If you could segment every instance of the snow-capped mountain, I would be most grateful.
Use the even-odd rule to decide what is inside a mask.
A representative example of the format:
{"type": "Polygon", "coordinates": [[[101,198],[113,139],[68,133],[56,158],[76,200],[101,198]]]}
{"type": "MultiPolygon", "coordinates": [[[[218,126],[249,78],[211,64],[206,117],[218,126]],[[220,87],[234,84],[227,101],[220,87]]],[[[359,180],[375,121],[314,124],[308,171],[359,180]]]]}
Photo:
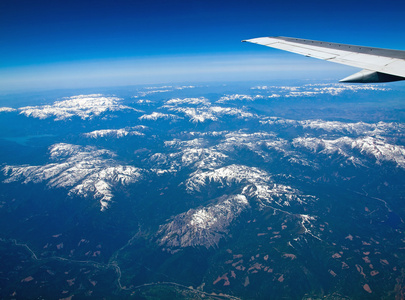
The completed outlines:
{"type": "Polygon", "coordinates": [[[369,84],[365,85],[358,85],[336,84],[307,84],[300,86],[258,86],[252,87],[252,90],[265,91],[263,92],[272,93],[273,97],[304,97],[322,95],[326,95],[337,96],[345,92],[352,92],[350,93],[361,91],[388,91],[390,88],[383,87],[376,85],[369,84]]]}
{"type": "Polygon", "coordinates": [[[32,183],[46,182],[48,187],[53,188],[65,188],[69,189],[69,194],[74,194],[85,197],[92,197],[100,202],[101,210],[105,210],[109,205],[113,198],[113,194],[112,190],[115,185],[126,185],[137,182],[142,178],[145,171],[139,168],[131,166],[123,166],[114,160],[115,154],[110,151],[89,146],[84,147],[82,146],[61,143],[52,146],[49,151],[50,157],[53,162],[40,166],[4,166],[3,173],[9,177],[4,182],[22,181],[24,183],[34,182],[32,183]]]}
{"type": "Polygon", "coordinates": [[[405,147],[387,143],[384,138],[378,137],[377,138],[369,136],[367,137],[362,137],[355,139],[347,137],[344,137],[333,140],[314,138],[297,138],[293,140],[293,145],[296,147],[303,147],[315,153],[327,155],[337,153],[337,154],[351,159],[355,158],[359,161],[364,161],[370,157],[374,159],[377,164],[381,164],[383,162],[393,162],[398,167],[405,168],[405,147]],[[360,151],[361,156],[357,155],[360,151]]]}
{"type": "Polygon", "coordinates": [[[97,138],[106,137],[121,138],[129,135],[130,136],[144,136],[144,133],[143,133],[139,131],[147,127],[139,125],[131,128],[111,129],[106,129],[91,131],[93,132],[84,133],[83,136],[90,138],[97,138]]]}
{"type": "Polygon", "coordinates": [[[241,194],[258,201],[261,206],[276,204],[281,207],[285,206],[289,206],[294,202],[301,204],[311,200],[316,200],[313,196],[304,195],[299,191],[291,187],[275,183],[268,173],[257,168],[240,165],[231,165],[211,171],[202,172],[200,171],[194,172],[191,176],[185,183],[186,190],[191,193],[201,192],[203,188],[213,183],[217,184],[221,188],[228,186],[239,186],[241,189],[241,194]]]}
{"type": "Polygon", "coordinates": [[[176,216],[169,222],[161,226],[157,234],[159,245],[166,247],[171,251],[178,248],[201,246],[208,248],[213,247],[217,247],[220,239],[228,233],[228,228],[232,221],[240,215],[243,211],[249,207],[249,203],[244,195],[234,195],[232,196],[224,196],[218,199],[216,204],[205,207],[195,209],[191,209],[186,212],[176,216]]]}
{"type": "Polygon", "coordinates": [[[106,112],[110,112],[126,110],[134,110],[133,108],[120,104],[121,99],[117,97],[105,96],[101,94],[92,94],[90,95],[80,95],[67,98],[65,100],[55,101],[52,105],[30,106],[20,108],[20,113],[28,117],[32,117],[42,119],[53,117],[58,121],[68,119],[74,116],[80,117],[82,119],[90,119],[106,112]]]}
{"type": "Polygon", "coordinates": [[[150,120],[155,121],[159,119],[170,120],[182,119],[179,116],[171,114],[166,114],[158,112],[154,112],[150,114],[145,114],[140,117],[139,116],[139,120],[150,120]]]}

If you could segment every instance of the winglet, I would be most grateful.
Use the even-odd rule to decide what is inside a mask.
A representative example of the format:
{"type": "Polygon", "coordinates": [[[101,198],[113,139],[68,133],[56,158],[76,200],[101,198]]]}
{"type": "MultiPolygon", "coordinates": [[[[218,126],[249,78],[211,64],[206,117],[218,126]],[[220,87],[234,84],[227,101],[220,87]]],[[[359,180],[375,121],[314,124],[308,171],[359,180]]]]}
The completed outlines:
{"type": "Polygon", "coordinates": [[[373,83],[388,82],[404,80],[405,78],[389,74],[374,71],[365,69],[361,71],[351,75],[341,80],[340,81],[340,82],[349,83],[373,83]]]}

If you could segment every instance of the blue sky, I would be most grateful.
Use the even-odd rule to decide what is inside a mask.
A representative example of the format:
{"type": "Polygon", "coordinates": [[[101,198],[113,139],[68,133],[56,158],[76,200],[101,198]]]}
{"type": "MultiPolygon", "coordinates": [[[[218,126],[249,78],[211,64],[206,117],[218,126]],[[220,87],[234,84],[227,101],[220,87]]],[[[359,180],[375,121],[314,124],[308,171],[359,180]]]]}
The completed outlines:
{"type": "Polygon", "coordinates": [[[167,83],[179,81],[244,80],[287,78],[318,78],[336,80],[350,74],[351,68],[306,58],[260,46],[239,42],[243,39],[265,36],[279,35],[388,48],[405,49],[404,31],[405,27],[405,5],[397,1],[345,1],[257,1],[253,0],[217,1],[208,0],[168,1],[164,0],[124,1],[87,0],[79,1],[37,1],[1,0],[0,5],[0,91],[16,90],[115,85],[167,83]]]}

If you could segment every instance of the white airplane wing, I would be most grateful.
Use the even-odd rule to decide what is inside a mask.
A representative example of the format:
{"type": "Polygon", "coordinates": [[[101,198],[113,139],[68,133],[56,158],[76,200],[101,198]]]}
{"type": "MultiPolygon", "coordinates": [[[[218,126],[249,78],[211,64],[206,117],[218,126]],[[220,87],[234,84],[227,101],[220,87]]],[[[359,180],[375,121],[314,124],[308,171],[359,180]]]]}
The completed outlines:
{"type": "Polygon", "coordinates": [[[392,81],[405,80],[405,51],[358,46],[309,40],[303,39],[284,37],[263,37],[246,40],[243,41],[262,45],[303,55],[360,68],[364,69],[363,70],[341,80],[341,82],[372,83],[370,82],[388,82],[392,81]]]}

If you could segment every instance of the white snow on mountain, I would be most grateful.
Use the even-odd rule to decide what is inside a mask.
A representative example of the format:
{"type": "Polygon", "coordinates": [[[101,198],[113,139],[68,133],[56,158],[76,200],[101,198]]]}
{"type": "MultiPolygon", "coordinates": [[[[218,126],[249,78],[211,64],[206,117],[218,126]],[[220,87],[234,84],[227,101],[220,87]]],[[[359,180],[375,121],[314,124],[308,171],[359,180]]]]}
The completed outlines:
{"type": "Polygon", "coordinates": [[[83,134],[85,137],[97,139],[96,138],[108,137],[117,138],[121,138],[129,135],[130,136],[142,136],[145,134],[144,133],[128,128],[124,128],[120,129],[111,129],[97,130],[83,134]]]}
{"type": "Polygon", "coordinates": [[[234,116],[241,119],[247,119],[256,117],[256,115],[237,108],[224,107],[214,106],[203,106],[198,108],[190,107],[175,107],[167,108],[171,111],[175,111],[175,112],[183,114],[190,119],[191,122],[196,123],[202,123],[208,120],[214,121],[218,121],[221,117],[226,116],[234,116]]]}
{"type": "Polygon", "coordinates": [[[219,199],[217,204],[195,209],[191,209],[186,212],[176,216],[169,222],[161,226],[157,234],[159,245],[171,249],[188,247],[203,246],[207,248],[213,247],[217,247],[220,239],[228,233],[230,224],[245,210],[250,207],[247,198],[243,195],[234,195],[232,196],[224,196],[219,199]]]}
{"type": "Polygon", "coordinates": [[[196,86],[190,85],[187,85],[183,86],[176,86],[175,89],[178,90],[191,89],[196,88],[196,86]]]}
{"type": "Polygon", "coordinates": [[[258,99],[262,99],[265,97],[262,95],[253,95],[255,96],[249,95],[237,94],[234,94],[230,95],[226,95],[221,97],[217,102],[219,103],[223,103],[231,101],[239,100],[240,102],[241,100],[248,101],[253,101],[258,99]]]}
{"type": "Polygon", "coordinates": [[[262,117],[259,123],[263,125],[276,125],[293,126],[297,126],[299,123],[299,121],[288,119],[281,118],[277,117],[262,117]]]}
{"type": "MultiPolygon", "coordinates": [[[[277,144],[281,147],[281,145],[287,145],[288,141],[279,138],[275,133],[271,132],[258,131],[258,132],[249,133],[242,130],[237,131],[220,131],[198,132],[188,132],[189,135],[203,137],[223,137],[213,148],[214,148],[220,151],[230,152],[235,150],[235,148],[245,147],[253,151],[259,151],[261,146],[268,144],[269,146],[277,144]]],[[[179,148],[184,146],[189,147],[195,147],[199,146],[201,147],[207,144],[203,138],[195,138],[197,139],[183,141],[178,139],[166,142],[165,145],[179,148]]]]}
{"type": "Polygon", "coordinates": [[[199,170],[205,170],[217,168],[223,165],[228,156],[216,150],[215,147],[205,147],[207,143],[204,139],[200,138],[190,140],[182,140],[176,139],[164,142],[166,147],[176,151],[177,152],[160,153],[156,153],[150,157],[150,162],[160,167],[166,167],[172,170],[179,170],[184,167],[192,167],[199,170]]]}
{"type": "Polygon", "coordinates": [[[8,107],[0,107],[0,112],[12,112],[16,111],[16,109],[8,107]]]}
{"type": "Polygon", "coordinates": [[[164,142],[165,147],[169,147],[175,149],[183,149],[190,148],[203,147],[206,145],[206,141],[202,138],[195,138],[197,139],[188,140],[172,139],[174,140],[164,142]]]}
{"type": "Polygon", "coordinates": [[[192,193],[201,192],[203,188],[211,184],[217,184],[221,188],[229,186],[239,186],[243,188],[241,194],[255,199],[263,206],[274,203],[282,207],[290,206],[292,202],[301,204],[306,202],[310,199],[314,199],[314,197],[306,195],[291,187],[280,184],[274,183],[270,175],[266,172],[257,168],[243,165],[231,165],[214,170],[202,172],[203,171],[197,171],[191,174],[190,178],[186,180],[185,185],[187,192],[192,193]]]}
{"type": "MultiPolygon", "coordinates": [[[[358,135],[363,134],[375,134],[372,132],[377,129],[377,125],[362,122],[352,123],[347,123],[336,121],[312,120],[306,120],[304,121],[298,121],[298,123],[304,128],[316,129],[320,129],[324,130],[328,132],[336,132],[354,134],[358,135]]],[[[381,133],[381,129],[380,131],[377,133],[381,133]]]]}
{"type": "Polygon", "coordinates": [[[327,121],[319,119],[311,120],[302,120],[302,121],[272,117],[264,117],[259,122],[263,125],[280,125],[286,127],[301,127],[305,129],[320,130],[326,131],[328,133],[338,133],[348,135],[346,134],[354,135],[375,136],[387,134],[404,135],[405,128],[405,124],[390,122],[392,123],[382,122],[375,123],[355,122],[357,123],[334,121],[327,121]]]}
{"type": "Polygon", "coordinates": [[[145,99],[141,99],[135,102],[138,104],[149,104],[153,102],[150,100],[145,99]]]}
{"type": "Polygon", "coordinates": [[[150,114],[145,114],[140,117],[139,116],[139,120],[151,120],[155,121],[159,119],[170,120],[174,120],[181,119],[181,117],[177,116],[178,115],[159,113],[161,112],[154,112],[150,114]]]}
{"type": "Polygon", "coordinates": [[[204,149],[201,148],[197,149],[187,149],[182,152],[181,159],[182,165],[185,166],[193,165],[197,169],[202,170],[206,170],[218,168],[220,166],[222,166],[228,157],[228,156],[220,152],[210,149],[204,149]]]}
{"type": "Polygon", "coordinates": [[[209,108],[201,108],[181,107],[173,107],[168,110],[173,111],[184,114],[185,116],[189,118],[191,122],[196,123],[202,123],[208,120],[215,121],[219,120],[218,119],[212,112],[210,112],[209,108]]]}
{"type": "Polygon", "coordinates": [[[8,183],[16,181],[23,181],[24,184],[31,182],[36,183],[43,182],[47,182],[47,186],[51,188],[68,188],[70,196],[74,194],[85,197],[92,197],[100,202],[101,210],[105,210],[111,202],[113,197],[113,187],[118,184],[123,185],[127,185],[138,181],[142,178],[145,171],[136,167],[119,165],[113,158],[116,155],[110,151],[89,146],[83,147],[83,146],[60,143],[50,147],[50,157],[54,162],[39,166],[7,166],[2,169],[4,173],[8,178],[3,182],[8,183]]]}
{"type": "Polygon", "coordinates": [[[307,84],[301,87],[304,89],[312,89],[315,91],[322,93],[326,93],[334,95],[336,95],[342,92],[346,91],[350,91],[354,92],[359,91],[387,91],[391,90],[391,89],[384,86],[385,85],[374,84],[356,85],[337,83],[333,83],[329,84],[307,84]]]}
{"type": "Polygon", "coordinates": [[[146,87],[143,89],[148,90],[157,90],[168,89],[172,89],[173,87],[174,86],[165,85],[163,86],[152,86],[146,87]]]}
{"type": "Polygon", "coordinates": [[[238,149],[245,148],[253,152],[264,159],[264,161],[268,161],[272,159],[273,155],[269,150],[275,151],[283,155],[283,157],[287,157],[289,162],[292,164],[296,164],[304,166],[310,166],[316,168],[317,166],[313,161],[309,161],[298,152],[291,147],[291,141],[278,137],[275,133],[262,131],[251,133],[246,133],[241,130],[236,132],[229,132],[224,134],[224,138],[216,147],[216,149],[225,153],[230,153],[238,149]]]}
{"type": "Polygon", "coordinates": [[[230,131],[213,131],[197,132],[191,131],[186,133],[192,136],[209,137],[218,137],[223,136],[230,131]]]}
{"type": "Polygon", "coordinates": [[[283,97],[303,97],[320,95],[325,94],[336,96],[344,92],[350,92],[367,91],[371,90],[376,91],[386,91],[391,90],[383,86],[375,85],[359,85],[337,84],[308,84],[300,86],[255,86],[250,89],[274,93],[283,97]]]}
{"type": "Polygon", "coordinates": [[[270,176],[266,172],[256,168],[242,165],[231,165],[211,171],[202,172],[198,171],[192,174],[188,180],[185,183],[186,190],[191,193],[197,192],[201,192],[201,189],[211,183],[218,183],[222,187],[229,186],[233,184],[239,184],[243,182],[247,184],[253,184],[256,182],[271,182],[270,176]]]}
{"type": "Polygon", "coordinates": [[[248,133],[241,131],[235,132],[230,132],[225,135],[223,140],[218,144],[217,148],[219,151],[230,152],[234,151],[241,148],[246,148],[265,159],[266,161],[269,157],[269,153],[263,150],[274,145],[274,149],[286,153],[285,146],[287,146],[287,141],[277,137],[274,133],[270,132],[261,132],[248,133]],[[278,148],[277,149],[276,144],[278,144],[278,148]]]}
{"type": "Polygon", "coordinates": [[[110,129],[96,130],[91,132],[85,133],[82,135],[88,138],[100,138],[104,137],[121,138],[127,136],[144,136],[144,133],[143,133],[139,131],[145,129],[148,127],[141,125],[136,126],[118,129],[110,129]]]}
{"type": "Polygon", "coordinates": [[[271,132],[261,132],[247,133],[241,130],[239,131],[235,131],[225,134],[223,141],[218,145],[219,149],[229,150],[234,147],[245,146],[253,150],[256,146],[261,144],[267,141],[272,141],[277,138],[275,134],[271,132]]]}
{"type": "Polygon", "coordinates": [[[279,152],[293,164],[316,167],[315,163],[309,161],[293,148],[290,141],[277,137],[273,132],[261,132],[247,133],[241,130],[240,131],[204,132],[205,133],[192,132],[186,134],[199,137],[189,140],[176,139],[165,142],[165,146],[177,151],[176,153],[164,154],[160,153],[151,157],[154,162],[162,166],[170,164],[172,169],[178,169],[182,166],[193,164],[196,169],[214,169],[223,166],[230,157],[232,157],[234,152],[243,149],[247,149],[253,152],[267,161],[271,160],[274,155],[271,151],[279,152]],[[205,137],[223,137],[218,142],[210,146],[205,137]]]}
{"type": "Polygon", "coordinates": [[[387,143],[383,137],[375,137],[367,136],[369,137],[352,138],[348,137],[344,137],[332,140],[322,139],[318,138],[300,137],[293,140],[293,145],[296,147],[303,147],[315,153],[325,154],[329,155],[335,153],[344,157],[350,158],[352,161],[357,155],[355,149],[363,155],[361,158],[356,157],[361,160],[371,157],[375,159],[377,164],[381,164],[383,162],[394,162],[398,167],[405,168],[405,147],[387,143]]]}
{"type": "Polygon", "coordinates": [[[360,122],[356,123],[347,123],[334,121],[312,120],[298,121],[285,119],[273,118],[266,121],[275,124],[280,124],[284,125],[315,129],[322,129],[328,133],[345,135],[349,134],[356,135],[354,138],[346,136],[338,138],[329,138],[326,136],[313,138],[307,135],[304,137],[298,137],[291,140],[286,140],[277,136],[271,132],[260,132],[248,133],[241,131],[225,133],[223,140],[214,149],[228,155],[233,151],[244,147],[260,156],[266,161],[272,158],[272,154],[267,150],[274,150],[280,153],[292,163],[315,168],[319,167],[318,163],[308,160],[305,155],[302,155],[300,148],[306,148],[315,153],[325,154],[329,155],[335,153],[347,157],[348,162],[358,165],[364,165],[363,161],[369,157],[373,157],[378,164],[389,161],[394,162],[398,167],[405,168],[405,156],[404,147],[400,145],[395,145],[387,141],[383,136],[387,134],[390,135],[404,136],[404,124],[379,122],[374,124],[360,122]]]}
{"type": "Polygon", "coordinates": [[[207,132],[201,133],[196,132],[184,133],[188,136],[195,136],[195,139],[187,140],[176,139],[165,142],[165,146],[177,151],[151,157],[159,166],[166,166],[177,170],[185,166],[191,166],[197,170],[212,170],[224,166],[229,159],[233,157],[234,152],[246,149],[261,157],[264,161],[269,162],[274,159],[275,151],[282,155],[282,159],[293,165],[300,165],[318,169],[323,163],[317,160],[311,159],[303,149],[308,149],[312,152],[327,155],[336,154],[346,158],[348,163],[364,167],[366,161],[373,162],[369,160],[372,156],[378,164],[389,161],[395,162],[399,167],[405,167],[404,160],[403,146],[393,144],[392,134],[399,137],[404,135],[404,125],[400,123],[366,123],[362,122],[352,123],[347,123],[335,121],[311,120],[300,121],[276,118],[268,118],[267,122],[288,127],[300,127],[304,129],[321,130],[325,131],[321,137],[312,137],[307,132],[304,136],[292,137],[288,140],[277,136],[274,132],[261,131],[249,133],[242,130],[238,131],[207,132]],[[214,144],[205,138],[215,137],[214,144]],[[389,136],[384,139],[384,135],[389,136]]]}
{"type": "Polygon", "coordinates": [[[262,206],[266,206],[268,204],[276,204],[281,207],[291,206],[291,204],[302,204],[306,203],[310,200],[315,200],[316,198],[310,195],[304,195],[298,190],[286,185],[274,183],[270,184],[257,182],[258,183],[251,184],[244,187],[242,193],[243,194],[249,197],[257,199],[262,206]]]}
{"type": "Polygon", "coordinates": [[[201,98],[183,98],[185,99],[178,98],[174,98],[167,101],[166,102],[166,106],[179,105],[185,105],[183,104],[192,105],[208,105],[210,104],[209,100],[203,97],[199,97],[201,98]]]}
{"type": "Polygon", "coordinates": [[[245,210],[251,206],[248,199],[252,199],[261,207],[277,205],[283,211],[293,204],[301,205],[317,199],[309,195],[304,195],[298,190],[288,186],[281,184],[274,183],[270,175],[266,172],[257,168],[240,165],[231,165],[214,170],[204,171],[199,170],[193,173],[185,183],[186,190],[190,193],[201,193],[203,188],[211,184],[217,184],[219,188],[229,186],[239,187],[239,193],[232,196],[222,196],[217,203],[196,209],[191,209],[186,212],[174,217],[167,223],[161,226],[157,234],[159,246],[166,247],[170,252],[177,248],[201,246],[208,248],[217,246],[221,238],[228,233],[230,224],[245,210]]]}
{"type": "Polygon", "coordinates": [[[335,132],[345,134],[351,134],[369,136],[375,136],[387,134],[404,135],[405,129],[405,124],[391,122],[391,123],[384,122],[372,123],[356,122],[358,123],[348,123],[336,121],[312,120],[307,120],[298,122],[302,127],[306,128],[317,129],[321,129],[332,133],[335,132]]]}
{"type": "Polygon", "coordinates": [[[175,98],[168,100],[162,108],[166,109],[170,111],[182,114],[189,118],[191,122],[196,123],[202,123],[208,120],[214,121],[218,121],[222,116],[234,116],[238,118],[242,118],[246,119],[254,117],[258,117],[251,113],[244,111],[243,109],[227,107],[216,106],[212,106],[209,100],[203,97],[198,98],[175,98]]]}
{"type": "Polygon", "coordinates": [[[129,110],[139,111],[119,103],[122,99],[110,96],[104,96],[100,94],[92,94],[90,95],[83,95],[73,96],[60,101],[55,101],[52,105],[30,106],[20,108],[20,113],[28,117],[32,117],[42,119],[54,117],[56,121],[68,119],[74,116],[80,117],[82,119],[90,119],[96,116],[99,116],[106,112],[129,110]]]}
{"type": "Polygon", "coordinates": [[[226,107],[213,106],[209,108],[212,112],[218,115],[237,116],[235,117],[248,119],[249,118],[253,118],[257,117],[256,115],[245,111],[242,109],[241,109],[226,107]]]}
{"type": "Polygon", "coordinates": [[[173,90],[171,89],[162,89],[158,90],[151,90],[147,91],[139,92],[139,96],[142,97],[144,97],[148,95],[159,93],[171,92],[173,90]]]}

